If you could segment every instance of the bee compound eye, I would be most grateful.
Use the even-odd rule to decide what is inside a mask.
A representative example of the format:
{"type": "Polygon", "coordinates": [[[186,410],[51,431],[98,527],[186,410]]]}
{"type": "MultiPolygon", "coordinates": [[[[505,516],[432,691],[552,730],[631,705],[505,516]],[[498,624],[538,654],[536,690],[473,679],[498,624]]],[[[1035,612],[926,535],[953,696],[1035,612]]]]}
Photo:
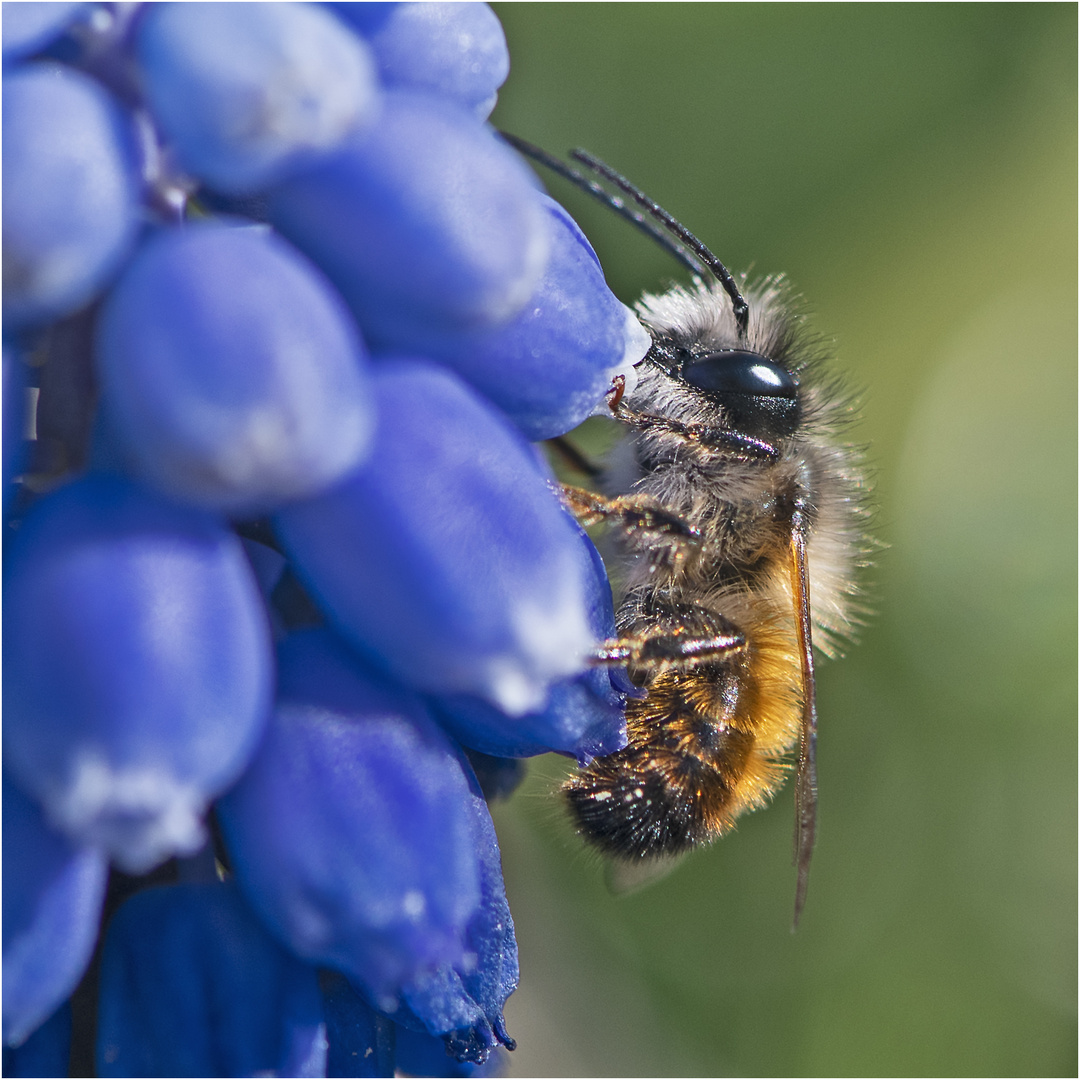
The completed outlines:
{"type": "Polygon", "coordinates": [[[777,397],[795,399],[798,393],[798,384],[790,373],[761,354],[738,350],[726,350],[695,359],[685,365],[681,372],[682,380],[702,390],[723,394],[777,397]]]}
{"type": "Polygon", "coordinates": [[[683,366],[679,376],[685,383],[702,391],[723,406],[726,416],[734,429],[748,435],[765,438],[775,438],[792,434],[799,424],[799,387],[793,375],[782,367],[761,354],[739,350],[726,350],[691,360],[683,366]]]}

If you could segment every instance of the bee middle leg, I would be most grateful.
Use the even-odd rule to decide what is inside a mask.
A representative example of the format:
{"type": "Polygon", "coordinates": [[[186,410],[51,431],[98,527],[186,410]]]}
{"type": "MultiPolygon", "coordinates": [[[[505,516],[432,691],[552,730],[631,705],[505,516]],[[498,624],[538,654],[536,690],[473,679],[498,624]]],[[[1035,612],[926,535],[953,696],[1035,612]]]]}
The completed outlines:
{"type": "Polygon", "coordinates": [[[667,611],[618,637],[601,643],[592,656],[593,663],[599,665],[614,665],[628,663],[655,674],[672,669],[689,669],[701,664],[712,663],[746,649],[746,638],[737,626],[716,612],[707,612],[695,606],[673,604],[667,611]]]}

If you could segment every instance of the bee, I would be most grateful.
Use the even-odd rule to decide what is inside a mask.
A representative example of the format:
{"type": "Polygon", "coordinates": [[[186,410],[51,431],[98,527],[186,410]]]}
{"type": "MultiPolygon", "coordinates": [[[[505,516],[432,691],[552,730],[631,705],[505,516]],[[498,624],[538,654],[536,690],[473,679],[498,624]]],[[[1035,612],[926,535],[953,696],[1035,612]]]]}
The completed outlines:
{"type": "Polygon", "coordinates": [[[629,430],[602,494],[563,485],[565,500],[583,523],[612,522],[620,541],[624,592],[616,613],[617,638],[602,644],[594,659],[598,664],[625,665],[638,694],[627,703],[628,746],[591,762],[565,781],[562,790],[580,834],[601,852],[631,866],[667,860],[729,831],[744,812],[763,806],[781,786],[795,754],[795,925],[805,901],[817,825],[815,646],[831,656],[861,618],[855,570],[866,561],[866,488],[857,451],[838,437],[854,413],[851,400],[827,370],[825,350],[808,337],[783,281],[774,277],[750,288],[742,286],[703,243],[621,175],[584,150],[571,153],[577,162],[627,196],[644,214],[595,180],[513,136],[510,143],[600,199],[649,234],[693,271],[693,285],[642,297],[637,312],[653,343],[628,382],[618,380],[608,399],[610,414],[629,430]]]}

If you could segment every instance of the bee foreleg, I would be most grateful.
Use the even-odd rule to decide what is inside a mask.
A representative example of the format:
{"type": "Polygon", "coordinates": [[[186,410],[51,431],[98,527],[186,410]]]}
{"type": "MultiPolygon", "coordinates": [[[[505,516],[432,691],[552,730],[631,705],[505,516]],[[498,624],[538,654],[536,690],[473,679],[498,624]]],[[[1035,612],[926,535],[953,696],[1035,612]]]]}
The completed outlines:
{"type": "Polygon", "coordinates": [[[624,496],[608,498],[578,487],[562,484],[561,491],[563,500],[583,525],[587,526],[601,522],[614,522],[627,534],[645,534],[656,539],[695,542],[700,538],[699,530],[677,515],[666,509],[658,502],[646,496],[624,496]]]}
{"type": "Polygon", "coordinates": [[[644,433],[661,432],[679,439],[687,443],[718,451],[726,451],[745,457],[775,461],[781,456],[778,448],[772,444],[727,428],[685,423],[669,417],[635,411],[621,405],[612,411],[615,418],[644,433]]]}

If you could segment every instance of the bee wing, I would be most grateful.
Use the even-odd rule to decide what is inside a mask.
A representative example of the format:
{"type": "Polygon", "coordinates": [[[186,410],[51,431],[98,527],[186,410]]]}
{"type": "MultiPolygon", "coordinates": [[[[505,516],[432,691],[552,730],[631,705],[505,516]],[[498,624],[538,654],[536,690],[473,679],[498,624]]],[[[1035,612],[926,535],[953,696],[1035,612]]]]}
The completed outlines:
{"type": "Polygon", "coordinates": [[[817,718],[809,584],[806,555],[805,519],[800,508],[794,518],[791,542],[791,562],[792,590],[802,670],[803,700],[796,785],[796,815],[793,860],[797,874],[793,929],[797,927],[806,897],[810,866],[816,835],[817,789],[816,760],[817,718]]]}
{"type": "Polygon", "coordinates": [[[675,855],[655,856],[632,860],[614,859],[608,861],[605,868],[605,879],[609,889],[617,895],[629,895],[647,887],[667,876],[681,863],[686,852],[675,855]]]}

